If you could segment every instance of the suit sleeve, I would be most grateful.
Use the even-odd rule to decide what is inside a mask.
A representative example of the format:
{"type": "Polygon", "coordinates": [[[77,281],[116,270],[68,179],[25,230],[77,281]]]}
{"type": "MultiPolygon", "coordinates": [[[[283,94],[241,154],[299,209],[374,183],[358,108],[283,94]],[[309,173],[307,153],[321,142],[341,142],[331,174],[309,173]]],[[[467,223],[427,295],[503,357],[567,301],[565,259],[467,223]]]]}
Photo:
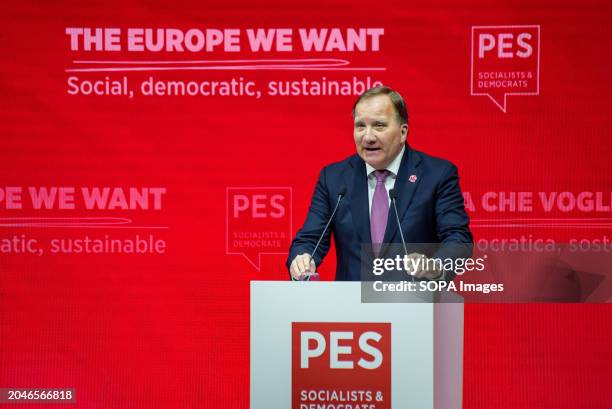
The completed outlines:
{"type": "MultiPolygon", "coordinates": [[[[454,259],[471,257],[473,249],[473,237],[469,227],[469,217],[465,210],[464,199],[459,186],[459,178],[456,166],[451,164],[442,178],[437,188],[436,195],[435,213],[436,221],[436,232],[441,245],[433,257],[444,259],[449,258],[454,259]]],[[[454,272],[448,272],[444,275],[446,280],[452,280],[454,277],[454,272]]]]}
{"type": "MultiPolygon", "coordinates": [[[[297,233],[291,244],[289,251],[288,258],[286,262],[287,269],[289,269],[291,263],[296,256],[305,253],[312,254],[316,244],[328,221],[332,211],[329,199],[329,193],[326,181],[326,169],[324,168],[320,173],[312,198],[308,213],[305,221],[302,227],[297,233]]],[[[330,247],[331,233],[331,225],[322,240],[314,257],[315,264],[318,267],[328,252],[330,247]]]]}

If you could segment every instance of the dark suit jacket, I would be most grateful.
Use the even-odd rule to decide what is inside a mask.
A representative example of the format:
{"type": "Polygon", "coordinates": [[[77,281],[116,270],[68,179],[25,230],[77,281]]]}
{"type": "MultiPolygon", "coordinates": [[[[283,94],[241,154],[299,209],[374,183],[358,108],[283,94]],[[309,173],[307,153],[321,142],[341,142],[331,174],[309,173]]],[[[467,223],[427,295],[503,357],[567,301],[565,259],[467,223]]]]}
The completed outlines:
{"type": "MultiPolygon", "coordinates": [[[[431,257],[470,257],[473,238],[468,226],[469,220],[465,210],[456,167],[449,162],[412,149],[407,144],[394,186],[397,196],[397,207],[405,240],[409,243],[432,243],[459,244],[460,247],[437,248],[435,254],[426,254],[431,257]],[[466,243],[470,245],[462,247],[466,243]]],[[[365,162],[356,154],[342,161],[326,166],[321,171],[303,227],[299,230],[290,247],[287,263],[287,268],[298,254],[311,253],[332,212],[342,188],[346,188],[346,195],[342,198],[336,214],[314,257],[315,263],[318,267],[329,250],[332,232],[335,242],[337,259],[336,280],[360,281],[361,255],[362,245],[371,245],[367,178],[365,162]]],[[[394,211],[391,205],[383,243],[401,243],[394,211]]],[[[380,257],[388,257],[383,246],[380,257]]],[[[452,274],[446,278],[452,280],[452,274]]]]}

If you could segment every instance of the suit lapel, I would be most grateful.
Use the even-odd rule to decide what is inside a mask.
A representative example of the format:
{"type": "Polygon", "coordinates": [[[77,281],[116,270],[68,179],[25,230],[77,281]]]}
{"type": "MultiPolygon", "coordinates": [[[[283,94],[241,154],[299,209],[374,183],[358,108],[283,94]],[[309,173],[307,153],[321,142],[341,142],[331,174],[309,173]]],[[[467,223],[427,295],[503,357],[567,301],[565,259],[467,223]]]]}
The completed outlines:
{"type": "MultiPolygon", "coordinates": [[[[394,189],[396,193],[396,203],[400,221],[402,221],[403,217],[410,205],[414,194],[421,180],[422,172],[419,166],[421,159],[419,155],[407,145],[395,182],[394,189]]],[[[383,243],[392,243],[400,237],[394,208],[392,203],[390,203],[389,213],[383,243]]],[[[384,254],[387,246],[385,244],[380,254],[384,254]]]]}
{"type": "Polygon", "coordinates": [[[350,163],[353,169],[351,181],[347,180],[347,185],[352,187],[348,194],[353,219],[353,223],[361,243],[371,243],[370,224],[367,178],[365,164],[359,156],[354,156],[350,163]]]}

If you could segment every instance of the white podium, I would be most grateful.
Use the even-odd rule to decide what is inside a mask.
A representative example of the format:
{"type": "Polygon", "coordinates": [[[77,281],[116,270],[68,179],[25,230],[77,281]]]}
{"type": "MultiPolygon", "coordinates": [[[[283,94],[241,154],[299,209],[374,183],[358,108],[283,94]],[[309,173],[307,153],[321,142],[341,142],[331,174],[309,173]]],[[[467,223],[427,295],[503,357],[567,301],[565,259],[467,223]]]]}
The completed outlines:
{"type": "Polygon", "coordinates": [[[290,282],[252,281],[251,286],[250,377],[250,408],[255,409],[337,409],[357,408],[380,409],[392,408],[399,409],[460,409],[462,404],[463,304],[410,302],[400,303],[361,303],[361,282],[290,282]]]}

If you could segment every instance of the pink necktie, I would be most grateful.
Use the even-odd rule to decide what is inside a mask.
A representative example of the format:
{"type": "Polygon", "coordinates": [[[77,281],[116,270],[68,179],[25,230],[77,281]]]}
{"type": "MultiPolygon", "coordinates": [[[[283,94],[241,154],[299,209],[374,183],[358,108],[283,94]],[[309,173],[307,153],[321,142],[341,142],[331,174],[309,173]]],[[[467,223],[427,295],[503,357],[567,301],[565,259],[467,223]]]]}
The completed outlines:
{"type": "Polygon", "coordinates": [[[383,241],[387,222],[389,208],[388,197],[384,182],[390,173],[388,170],[375,170],[374,174],[376,178],[376,185],[372,202],[370,222],[372,244],[375,255],[379,255],[380,248],[383,241]]]}

